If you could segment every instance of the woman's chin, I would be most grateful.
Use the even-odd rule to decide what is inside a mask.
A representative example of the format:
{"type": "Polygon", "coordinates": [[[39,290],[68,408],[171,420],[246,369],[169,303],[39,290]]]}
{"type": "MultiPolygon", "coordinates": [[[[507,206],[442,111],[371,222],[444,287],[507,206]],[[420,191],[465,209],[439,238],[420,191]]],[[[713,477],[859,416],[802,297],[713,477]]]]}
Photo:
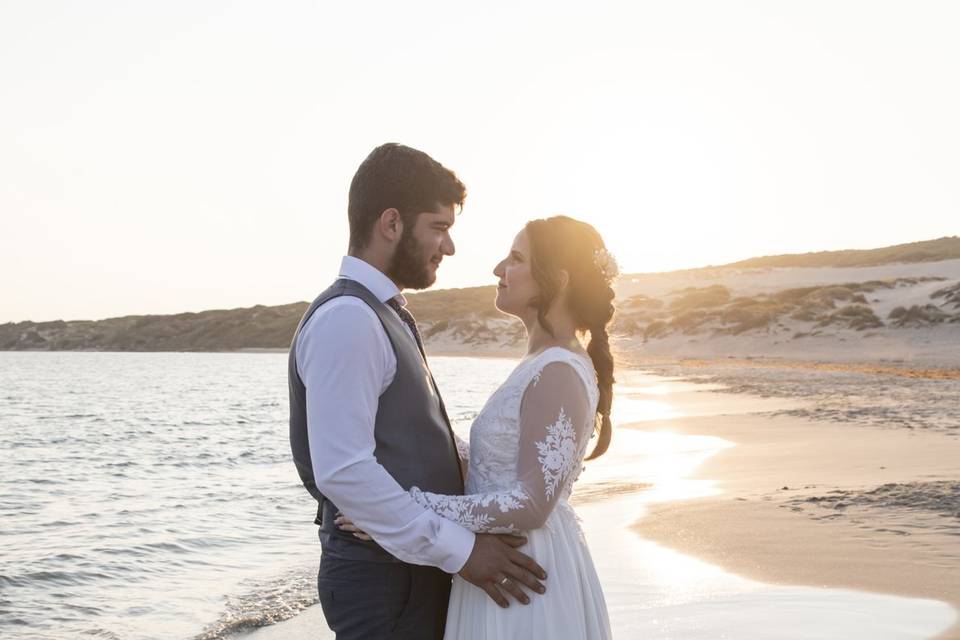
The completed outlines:
{"type": "Polygon", "coordinates": [[[517,315],[516,311],[509,303],[505,296],[504,297],[498,289],[498,292],[494,302],[496,308],[503,313],[514,316],[517,315]]]}
{"type": "Polygon", "coordinates": [[[495,297],[494,304],[496,308],[500,311],[506,313],[510,313],[504,306],[504,300],[500,289],[498,289],[495,297]]]}

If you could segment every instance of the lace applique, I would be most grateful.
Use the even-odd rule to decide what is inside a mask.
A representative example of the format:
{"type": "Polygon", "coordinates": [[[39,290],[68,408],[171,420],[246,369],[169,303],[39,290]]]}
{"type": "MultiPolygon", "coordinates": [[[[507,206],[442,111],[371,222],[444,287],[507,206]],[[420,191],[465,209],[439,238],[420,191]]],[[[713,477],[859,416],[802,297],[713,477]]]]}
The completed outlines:
{"type": "Polygon", "coordinates": [[[466,463],[469,462],[470,456],[470,446],[468,442],[462,438],[455,434],[455,442],[458,453],[461,460],[466,463]]]}
{"type": "Polygon", "coordinates": [[[426,492],[414,486],[409,492],[418,504],[475,532],[499,533],[525,531],[550,526],[550,518],[568,520],[575,514],[566,502],[576,479],[593,429],[598,394],[594,375],[589,362],[562,349],[549,349],[543,356],[521,363],[488,400],[471,427],[469,463],[465,485],[466,495],[444,495],[426,492]],[[568,363],[574,370],[567,367],[548,366],[556,362],[568,363]]]}
{"type": "Polygon", "coordinates": [[[536,372],[531,380],[531,386],[535,387],[539,384],[542,374],[542,369],[536,372]]]}
{"type": "Polygon", "coordinates": [[[539,453],[538,459],[543,473],[545,486],[545,494],[548,499],[552,497],[561,479],[567,476],[572,467],[578,463],[576,459],[577,448],[576,443],[576,433],[572,423],[566,415],[562,406],[557,421],[547,428],[547,436],[545,440],[536,442],[536,446],[539,453]]]}
{"type": "Polygon", "coordinates": [[[461,496],[442,495],[424,492],[417,487],[412,487],[409,492],[415,501],[445,518],[459,523],[470,530],[494,533],[508,533],[517,531],[518,527],[507,524],[501,524],[494,526],[495,518],[491,504],[495,503],[501,514],[522,510],[530,500],[529,496],[520,488],[502,492],[461,496]]]}

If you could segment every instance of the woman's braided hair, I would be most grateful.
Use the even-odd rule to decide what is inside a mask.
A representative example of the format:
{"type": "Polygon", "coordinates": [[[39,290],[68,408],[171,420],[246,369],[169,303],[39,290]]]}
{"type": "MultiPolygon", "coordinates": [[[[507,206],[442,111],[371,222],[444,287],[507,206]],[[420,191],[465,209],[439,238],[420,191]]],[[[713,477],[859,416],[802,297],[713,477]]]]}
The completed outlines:
{"type": "Polygon", "coordinates": [[[539,323],[547,332],[553,334],[546,315],[560,288],[560,271],[566,271],[569,277],[567,303],[579,331],[589,331],[590,335],[587,351],[592,360],[598,381],[599,395],[597,410],[598,441],[587,459],[596,459],[608,449],[612,433],[611,413],[614,363],[610,349],[607,328],[614,314],[612,280],[615,274],[601,236],[591,225],[563,215],[530,221],[525,227],[531,246],[531,271],[541,293],[532,302],[537,309],[539,323]]]}

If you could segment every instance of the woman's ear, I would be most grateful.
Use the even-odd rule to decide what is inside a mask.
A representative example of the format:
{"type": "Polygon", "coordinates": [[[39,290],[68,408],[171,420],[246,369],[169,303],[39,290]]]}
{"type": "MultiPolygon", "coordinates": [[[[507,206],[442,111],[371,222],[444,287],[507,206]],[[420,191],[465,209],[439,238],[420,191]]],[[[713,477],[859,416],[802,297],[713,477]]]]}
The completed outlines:
{"type": "Polygon", "coordinates": [[[561,269],[558,274],[557,281],[557,291],[558,295],[565,292],[570,281],[569,274],[566,270],[561,269]]]}
{"type": "Polygon", "coordinates": [[[403,230],[403,222],[399,212],[396,208],[388,208],[383,211],[377,221],[377,230],[384,238],[391,242],[399,241],[403,230]]]}

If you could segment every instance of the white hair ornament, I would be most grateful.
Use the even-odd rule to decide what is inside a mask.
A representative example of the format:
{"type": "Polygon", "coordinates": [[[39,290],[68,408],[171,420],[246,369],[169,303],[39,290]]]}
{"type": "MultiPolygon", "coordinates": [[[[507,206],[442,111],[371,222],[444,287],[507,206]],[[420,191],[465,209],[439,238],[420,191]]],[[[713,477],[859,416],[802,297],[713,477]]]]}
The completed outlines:
{"type": "Polygon", "coordinates": [[[593,263],[601,272],[605,281],[610,284],[617,278],[620,272],[617,262],[613,255],[606,248],[599,248],[594,251],[593,263]]]}

